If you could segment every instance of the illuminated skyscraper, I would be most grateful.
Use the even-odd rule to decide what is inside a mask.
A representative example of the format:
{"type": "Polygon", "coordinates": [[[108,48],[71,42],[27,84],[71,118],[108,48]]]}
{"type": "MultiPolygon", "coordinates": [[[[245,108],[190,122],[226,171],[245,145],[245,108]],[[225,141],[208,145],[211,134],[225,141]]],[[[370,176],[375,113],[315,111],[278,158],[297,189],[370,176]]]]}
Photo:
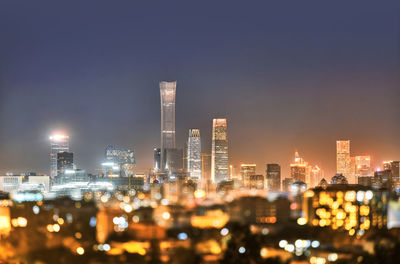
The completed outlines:
{"type": "Polygon", "coordinates": [[[190,178],[201,181],[201,147],[200,130],[198,129],[189,129],[189,134],[187,146],[187,169],[189,173],[190,178]]]}
{"type": "Polygon", "coordinates": [[[344,175],[348,179],[352,178],[351,160],[350,153],[350,140],[340,140],[335,142],[337,147],[336,146],[337,153],[336,151],[337,167],[337,173],[340,174],[344,175]]]}
{"type": "Polygon", "coordinates": [[[246,187],[250,188],[250,179],[252,175],[256,175],[256,164],[241,164],[241,170],[242,184],[245,188],[246,187]]]}
{"type": "Polygon", "coordinates": [[[295,181],[300,181],[306,183],[306,176],[308,167],[308,163],[306,162],[300,157],[298,152],[296,150],[295,155],[295,162],[291,164],[290,163],[291,173],[291,178],[295,181]]]}
{"type": "Polygon", "coordinates": [[[227,123],[225,118],[223,119],[213,119],[212,140],[212,148],[211,171],[211,176],[212,182],[217,184],[224,180],[228,180],[228,150],[227,127],[227,123]]]}
{"type": "Polygon", "coordinates": [[[51,146],[50,155],[50,174],[51,182],[54,183],[55,178],[57,175],[57,153],[64,152],[69,152],[69,136],[65,135],[56,134],[49,137],[51,146]]]}
{"type": "MultiPolygon", "coordinates": [[[[166,157],[166,149],[175,149],[175,108],[176,86],[176,81],[170,82],[163,81],[159,83],[160,88],[161,108],[161,164],[165,164],[166,157]]],[[[166,168],[160,168],[162,172],[166,168]]]]}
{"type": "Polygon", "coordinates": [[[271,191],[280,191],[281,189],[281,168],[279,164],[267,164],[266,167],[266,188],[271,191]]]}

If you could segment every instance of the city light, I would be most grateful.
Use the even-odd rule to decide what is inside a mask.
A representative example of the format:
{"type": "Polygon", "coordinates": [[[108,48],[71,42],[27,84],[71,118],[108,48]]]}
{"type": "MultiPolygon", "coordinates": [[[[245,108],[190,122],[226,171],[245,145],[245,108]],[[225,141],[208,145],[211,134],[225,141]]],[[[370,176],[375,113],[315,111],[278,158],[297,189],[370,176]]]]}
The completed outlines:
{"type": "Polygon", "coordinates": [[[50,6],[35,2],[26,6],[10,1],[0,2],[0,100],[0,257],[0,263],[246,263],[333,264],[400,263],[400,185],[399,108],[398,40],[400,3],[347,3],[332,2],[329,7],[292,1],[289,5],[263,2],[234,4],[228,1],[209,4],[177,3],[138,5],[132,1],[121,1],[104,4],[72,3],[67,8],[55,2],[50,6]]]}

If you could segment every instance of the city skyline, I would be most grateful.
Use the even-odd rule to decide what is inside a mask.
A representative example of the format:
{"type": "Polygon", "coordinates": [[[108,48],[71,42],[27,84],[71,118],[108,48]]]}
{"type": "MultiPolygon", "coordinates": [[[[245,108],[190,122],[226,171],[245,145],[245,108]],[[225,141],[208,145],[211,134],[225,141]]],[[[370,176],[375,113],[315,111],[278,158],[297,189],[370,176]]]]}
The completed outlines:
{"type": "Polygon", "coordinates": [[[0,5],[0,263],[83,264],[107,263],[120,264],[238,264],[388,264],[400,262],[400,0],[326,1],[157,1],[96,0],[76,1],[25,0],[15,1],[4,0],[0,5]]]}
{"type": "MultiPolygon", "coordinates": [[[[136,149],[137,157],[137,169],[142,172],[152,167],[153,147],[159,147],[160,118],[158,82],[162,80],[179,80],[179,92],[176,107],[176,143],[182,148],[189,128],[196,127],[202,131],[202,150],[211,152],[211,119],[220,116],[226,117],[229,123],[229,164],[257,163],[257,173],[262,173],[266,163],[281,164],[283,177],[289,174],[289,166],[295,149],[311,164],[318,164],[328,176],[335,174],[335,141],[339,139],[351,139],[354,155],[371,155],[375,164],[387,160],[399,160],[399,123],[395,120],[399,114],[398,45],[398,4],[377,7],[366,0],[361,10],[356,3],[333,6],[330,12],[321,5],[294,4],[300,12],[291,11],[283,17],[276,15],[287,8],[280,4],[272,8],[267,4],[243,13],[239,5],[231,4],[231,12],[224,11],[224,4],[217,4],[211,9],[199,7],[196,12],[184,5],[170,4],[154,11],[146,3],[142,13],[128,12],[134,5],[116,5],[111,8],[100,2],[90,21],[72,5],[54,11],[58,23],[47,23],[52,16],[45,12],[51,6],[41,7],[44,11],[34,13],[39,7],[28,2],[29,11],[12,4],[0,9],[0,29],[5,39],[0,45],[0,156],[0,172],[48,171],[48,136],[55,130],[69,134],[78,168],[99,169],[104,147],[110,144],[136,149]],[[203,26],[208,30],[197,33],[189,29],[197,29],[202,19],[197,16],[190,18],[183,14],[184,9],[189,14],[200,12],[211,17],[203,26]],[[109,10],[126,14],[115,21],[102,20],[109,10]],[[164,40],[166,50],[159,50],[152,45],[164,40]],[[171,20],[165,20],[165,9],[175,14],[171,20]],[[136,23],[147,25],[150,20],[155,23],[142,30],[136,23]],[[187,23],[180,28],[173,27],[185,19],[187,23]],[[333,23],[339,11],[341,23],[333,23]],[[109,31],[108,24],[122,30],[109,31]],[[310,19],[302,19],[304,11],[310,19]],[[75,20],[70,21],[70,14],[74,14],[75,20]],[[109,32],[112,38],[103,39],[109,32]],[[38,19],[29,19],[35,13],[38,19]],[[11,24],[11,30],[2,26],[11,24]],[[239,35],[246,36],[237,41],[239,35]],[[243,16],[249,19],[235,19],[243,16]],[[226,32],[220,38],[220,31],[226,32]]],[[[81,8],[90,8],[83,3],[81,8]]]]}

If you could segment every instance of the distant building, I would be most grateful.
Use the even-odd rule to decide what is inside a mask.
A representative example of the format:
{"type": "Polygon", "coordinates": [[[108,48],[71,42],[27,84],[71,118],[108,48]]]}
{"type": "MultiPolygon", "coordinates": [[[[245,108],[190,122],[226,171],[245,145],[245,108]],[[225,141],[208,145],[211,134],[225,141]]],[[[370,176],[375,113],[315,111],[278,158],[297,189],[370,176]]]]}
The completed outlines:
{"type": "Polygon", "coordinates": [[[399,182],[400,180],[400,173],[399,166],[400,162],[398,161],[385,161],[383,164],[383,170],[390,170],[391,172],[393,182],[399,182]]]}
{"type": "Polygon", "coordinates": [[[105,163],[112,164],[111,166],[114,168],[118,168],[118,173],[120,177],[126,177],[133,176],[134,174],[134,169],[136,162],[136,160],[134,150],[125,148],[121,148],[115,147],[111,145],[108,145],[105,150],[105,163]]]}
{"type": "Polygon", "coordinates": [[[50,137],[50,142],[51,146],[50,155],[50,173],[51,181],[54,181],[56,176],[57,176],[57,153],[62,152],[69,152],[69,136],[65,135],[55,134],[51,136],[50,137]]]}
{"type": "Polygon", "coordinates": [[[355,156],[355,177],[357,178],[363,176],[370,176],[372,175],[371,168],[371,156],[355,156]]]}
{"type": "Polygon", "coordinates": [[[29,176],[28,178],[28,182],[34,184],[43,185],[44,190],[47,192],[50,190],[50,177],[48,176],[29,176]]]}
{"type": "Polygon", "coordinates": [[[200,130],[198,129],[190,129],[189,131],[189,135],[187,145],[187,169],[189,173],[189,177],[194,180],[201,181],[201,147],[200,130]]]}
{"type": "MultiPolygon", "coordinates": [[[[176,149],[175,140],[175,107],[176,87],[177,81],[169,82],[163,81],[159,83],[160,88],[161,110],[161,159],[160,163],[163,164],[165,163],[167,153],[166,149],[176,149]]],[[[165,167],[160,169],[164,173],[165,167]]]]}
{"type": "Polygon", "coordinates": [[[66,170],[72,170],[73,168],[73,153],[69,152],[60,152],[58,153],[57,154],[57,177],[61,177],[61,175],[65,173],[66,170]]]}
{"type": "Polygon", "coordinates": [[[165,153],[164,157],[166,163],[164,171],[168,174],[170,178],[174,178],[178,172],[184,171],[183,170],[183,151],[182,149],[172,148],[168,148],[170,149],[165,149],[165,153]]]}
{"type": "Polygon", "coordinates": [[[318,165],[315,165],[311,170],[310,180],[309,187],[310,188],[312,188],[318,185],[323,176],[321,175],[323,175],[322,171],[318,165]]]}
{"type": "Polygon", "coordinates": [[[356,182],[360,185],[368,187],[372,187],[373,183],[373,176],[361,176],[357,178],[358,182],[356,182]]]}
{"type": "Polygon", "coordinates": [[[146,176],[143,174],[136,174],[135,176],[131,178],[131,179],[130,185],[133,189],[138,190],[144,189],[143,188],[145,184],[145,180],[146,176]]]}
{"type": "Polygon", "coordinates": [[[228,148],[227,127],[227,123],[225,118],[221,119],[213,119],[212,140],[212,148],[211,171],[211,178],[213,183],[217,184],[223,181],[228,179],[228,148]]]}
{"type": "Polygon", "coordinates": [[[281,168],[279,164],[267,164],[266,167],[266,188],[271,191],[280,191],[281,189],[281,168]]]}
{"type": "Polygon", "coordinates": [[[331,180],[331,184],[337,185],[336,184],[342,185],[343,184],[348,184],[347,178],[342,174],[337,174],[333,176],[331,180]]]}
{"type": "Polygon", "coordinates": [[[252,189],[264,189],[264,176],[262,175],[253,174],[255,175],[250,175],[249,182],[249,188],[252,189]]]}
{"type": "Polygon", "coordinates": [[[204,188],[210,184],[211,184],[211,154],[207,153],[202,153],[201,156],[201,162],[202,170],[201,168],[202,175],[201,179],[202,183],[201,184],[204,188]]]}
{"type": "Polygon", "coordinates": [[[303,160],[299,155],[297,151],[295,153],[295,158],[294,163],[290,164],[291,174],[291,178],[295,181],[307,182],[306,181],[306,175],[308,164],[308,163],[303,160]]]}
{"type": "Polygon", "coordinates": [[[18,191],[22,183],[23,179],[24,176],[19,176],[4,175],[0,176],[0,191],[6,192],[13,193],[18,191]]]}
{"type": "Polygon", "coordinates": [[[250,176],[256,174],[256,164],[241,164],[241,170],[242,186],[249,188],[250,188],[250,176]]]}
{"type": "Polygon", "coordinates": [[[394,186],[394,182],[392,178],[392,171],[390,170],[379,170],[375,172],[374,175],[372,182],[372,186],[376,188],[386,188],[390,190],[392,190],[394,186]]]}
{"type": "Polygon", "coordinates": [[[340,140],[336,141],[336,163],[337,167],[336,172],[345,176],[351,178],[351,171],[352,171],[351,167],[350,146],[350,140],[340,140]]]}
{"type": "Polygon", "coordinates": [[[162,168],[166,165],[162,166],[161,163],[161,149],[159,148],[154,148],[154,152],[153,165],[154,172],[157,173],[161,171],[161,167],[162,168]]]}
{"type": "Polygon", "coordinates": [[[288,193],[290,191],[291,187],[291,186],[294,182],[294,179],[292,178],[285,178],[282,182],[282,189],[283,191],[288,193]]]}

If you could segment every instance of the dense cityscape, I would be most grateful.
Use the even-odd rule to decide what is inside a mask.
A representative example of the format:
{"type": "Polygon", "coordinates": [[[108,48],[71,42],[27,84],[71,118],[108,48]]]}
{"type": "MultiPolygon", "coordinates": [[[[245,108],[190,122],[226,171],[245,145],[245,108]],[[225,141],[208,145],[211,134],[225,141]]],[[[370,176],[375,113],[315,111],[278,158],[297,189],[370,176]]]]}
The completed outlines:
{"type": "Polygon", "coordinates": [[[400,264],[400,33],[400,1],[390,0],[381,3],[371,0],[339,1],[182,1],[178,0],[156,1],[89,0],[85,1],[3,0],[0,4],[0,264],[163,264],[400,264]]]}
{"type": "Polygon", "coordinates": [[[337,175],[325,175],[319,165],[311,165],[295,151],[289,177],[282,177],[280,164],[264,164],[265,174],[256,174],[256,164],[242,164],[238,167],[229,164],[228,133],[228,120],[222,116],[212,120],[212,144],[210,153],[201,149],[201,134],[198,128],[189,129],[184,148],[177,148],[175,136],[175,105],[177,82],[163,81],[159,83],[161,104],[161,146],[154,148],[154,166],[145,174],[135,172],[135,151],[122,146],[107,146],[98,174],[85,173],[85,169],[75,167],[74,154],[69,147],[70,137],[65,134],[54,134],[49,137],[49,175],[34,172],[8,173],[0,177],[1,203],[0,212],[1,258],[12,263],[73,263],[226,263],[376,263],[378,255],[394,263],[399,260],[398,229],[400,225],[400,188],[399,161],[386,161],[381,164],[372,164],[370,155],[352,156],[350,140],[336,140],[337,175]],[[375,171],[372,165],[380,165],[375,171]]]}

